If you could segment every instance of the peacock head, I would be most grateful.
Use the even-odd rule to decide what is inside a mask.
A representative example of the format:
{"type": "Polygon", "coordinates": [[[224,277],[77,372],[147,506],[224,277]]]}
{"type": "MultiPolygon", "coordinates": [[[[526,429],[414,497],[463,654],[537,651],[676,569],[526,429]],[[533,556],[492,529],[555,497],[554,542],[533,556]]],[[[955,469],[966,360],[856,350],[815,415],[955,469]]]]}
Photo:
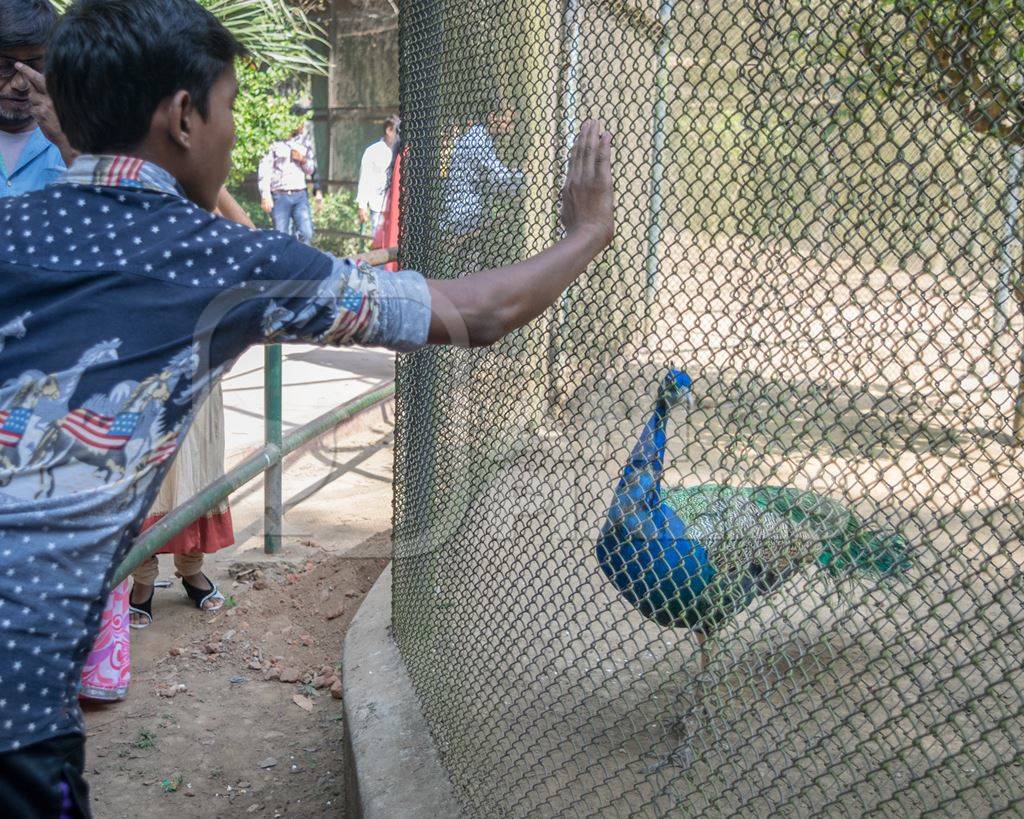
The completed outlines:
{"type": "Polygon", "coordinates": [[[669,408],[677,405],[684,400],[693,405],[692,379],[685,371],[674,368],[669,370],[663,381],[659,391],[658,400],[669,408]]]}

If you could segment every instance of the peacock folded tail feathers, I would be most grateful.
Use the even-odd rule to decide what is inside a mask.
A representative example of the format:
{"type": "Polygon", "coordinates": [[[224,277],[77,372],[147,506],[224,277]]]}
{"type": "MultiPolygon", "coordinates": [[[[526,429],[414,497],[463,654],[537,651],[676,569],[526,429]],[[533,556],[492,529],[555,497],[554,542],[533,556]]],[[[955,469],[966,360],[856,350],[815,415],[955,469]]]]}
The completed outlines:
{"type": "Polygon", "coordinates": [[[755,486],[733,486],[709,483],[688,487],[678,487],[665,492],[664,499],[683,520],[692,522],[690,535],[702,540],[709,549],[708,537],[716,542],[729,539],[720,529],[733,533],[733,540],[770,544],[772,540],[785,539],[790,546],[778,558],[802,565],[814,560],[836,578],[857,574],[884,577],[903,574],[911,567],[911,543],[893,529],[864,520],[836,501],[809,490],[767,485],[755,486]]]}
{"type": "Polygon", "coordinates": [[[910,566],[910,543],[897,532],[870,526],[837,502],[812,492],[785,487],[706,484],[662,490],[667,419],[672,407],[689,395],[692,383],[686,372],[671,370],[662,385],[654,408],[623,471],[596,549],[601,568],[624,597],[648,617],[665,626],[687,626],[706,633],[750,604],[755,597],[773,592],[809,563],[816,561],[834,577],[868,574],[887,576],[904,573],[910,566]]]}

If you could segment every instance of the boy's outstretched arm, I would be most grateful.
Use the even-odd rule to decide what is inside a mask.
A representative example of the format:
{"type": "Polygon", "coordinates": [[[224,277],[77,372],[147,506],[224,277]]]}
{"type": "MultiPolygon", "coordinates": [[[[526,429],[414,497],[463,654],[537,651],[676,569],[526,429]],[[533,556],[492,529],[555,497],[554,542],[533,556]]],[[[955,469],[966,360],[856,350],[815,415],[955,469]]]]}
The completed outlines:
{"type": "Polygon", "coordinates": [[[562,202],[562,221],[567,233],[563,239],[538,255],[511,266],[488,270],[462,279],[428,281],[432,302],[428,343],[468,346],[486,346],[528,323],[545,311],[611,241],[614,231],[614,203],[610,157],[611,135],[605,132],[601,121],[589,120],[584,123],[573,150],[562,202]]]}

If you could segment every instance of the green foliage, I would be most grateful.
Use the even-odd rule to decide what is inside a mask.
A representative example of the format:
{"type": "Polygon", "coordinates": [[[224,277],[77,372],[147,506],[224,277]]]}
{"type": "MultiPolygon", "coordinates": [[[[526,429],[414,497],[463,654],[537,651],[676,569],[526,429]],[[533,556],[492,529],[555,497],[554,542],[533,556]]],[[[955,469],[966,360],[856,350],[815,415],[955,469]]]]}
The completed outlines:
{"type": "Polygon", "coordinates": [[[901,86],[915,93],[930,95],[977,132],[1020,144],[1024,143],[1024,107],[1021,102],[1024,74],[1024,9],[1018,0],[981,0],[968,4],[951,0],[883,0],[869,19],[877,21],[870,29],[861,31],[859,41],[873,71],[889,90],[901,86]],[[881,23],[887,23],[892,34],[880,36],[881,23]]]}
{"type": "Polygon", "coordinates": [[[133,747],[142,750],[154,748],[156,736],[147,729],[143,728],[140,729],[136,738],[132,743],[133,747]]]}
{"type": "Polygon", "coordinates": [[[315,244],[322,249],[340,256],[347,256],[369,249],[371,238],[367,229],[367,240],[362,240],[331,235],[328,231],[340,231],[352,233],[361,232],[358,220],[358,211],[352,194],[347,192],[325,196],[322,211],[318,214],[314,212],[315,244]]]}
{"type": "Polygon", "coordinates": [[[272,226],[270,216],[263,212],[259,201],[248,196],[239,189],[229,184],[228,186],[229,190],[238,203],[247,214],[257,228],[264,229],[270,229],[272,226]]]}
{"type": "Polygon", "coordinates": [[[789,49],[795,63],[822,68],[835,76],[835,88],[843,89],[846,104],[833,111],[841,122],[850,120],[859,103],[867,99],[928,98],[939,103],[974,132],[1016,144],[1024,144],[1024,6],[1017,0],[978,0],[969,4],[958,0],[855,0],[836,4],[824,25],[793,30],[789,49]]]}
{"type": "Polygon", "coordinates": [[[310,20],[305,12],[283,0],[200,0],[248,49],[253,58],[261,62],[295,71],[323,74],[327,73],[327,63],[321,51],[327,46],[322,29],[310,20]]]}
{"type": "MultiPolygon", "coordinates": [[[[305,12],[283,0],[199,0],[201,4],[218,17],[246,48],[255,60],[295,71],[326,74],[327,66],[323,53],[326,42],[321,28],[309,19],[305,12]]],[[[59,11],[63,13],[73,0],[52,0],[59,11]]]]}
{"type": "Polygon", "coordinates": [[[178,791],[184,782],[183,775],[176,773],[169,777],[161,781],[161,787],[165,793],[172,793],[178,791]]]}
{"type": "MultiPolygon", "coordinates": [[[[314,237],[314,245],[320,249],[341,257],[350,256],[369,249],[371,238],[368,233],[361,239],[336,235],[335,231],[354,233],[360,232],[358,221],[358,213],[352,194],[347,191],[325,196],[322,210],[318,213],[313,209],[314,237]]],[[[272,227],[271,219],[262,210],[259,202],[242,194],[237,189],[232,192],[239,204],[247,213],[258,228],[268,229],[272,227]]]]}
{"type": "Polygon", "coordinates": [[[238,66],[239,94],[235,104],[236,143],[232,155],[232,168],[228,181],[229,185],[238,185],[251,173],[257,170],[260,160],[273,142],[288,137],[306,117],[291,115],[290,108],[300,100],[297,91],[288,89],[293,85],[294,73],[279,65],[261,66],[241,61],[238,66]]]}

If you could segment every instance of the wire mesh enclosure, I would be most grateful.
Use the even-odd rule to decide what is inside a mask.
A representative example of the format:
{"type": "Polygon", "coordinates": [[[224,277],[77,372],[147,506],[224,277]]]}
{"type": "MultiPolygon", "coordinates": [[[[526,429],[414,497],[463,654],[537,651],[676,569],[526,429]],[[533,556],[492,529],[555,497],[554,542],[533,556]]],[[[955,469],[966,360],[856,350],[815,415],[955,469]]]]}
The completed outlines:
{"type": "Polygon", "coordinates": [[[480,817],[1016,814],[1024,791],[1022,435],[1019,188],[1024,165],[1021,88],[1024,9],[1018,0],[772,0],[407,0],[402,5],[404,263],[437,278],[514,262],[559,237],[556,199],[580,119],[600,115],[613,133],[619,226],[614,245],[541,321],[488,350],[432,350],[400,362],[395,515],[394,620],[396,635],[464,812],[480,817]]]}

